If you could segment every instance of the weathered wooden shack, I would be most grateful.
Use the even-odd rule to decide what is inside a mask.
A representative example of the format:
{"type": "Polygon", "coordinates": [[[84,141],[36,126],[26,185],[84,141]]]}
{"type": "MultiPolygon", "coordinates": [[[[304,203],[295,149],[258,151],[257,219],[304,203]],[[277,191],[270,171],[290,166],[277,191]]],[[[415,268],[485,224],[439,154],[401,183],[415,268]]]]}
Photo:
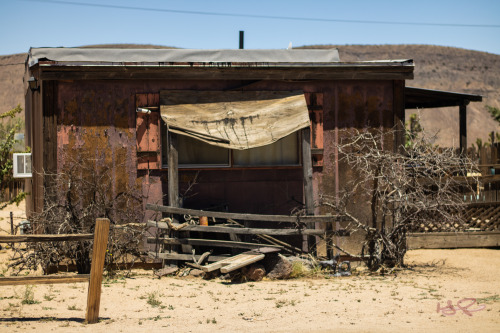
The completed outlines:
{"type": "MultiPolygon", "coordinates": [[[[316,203],[320,193],[335,195],[351,172],[340,164],[333,143],[339,140],[340,130],[348,128],[401,128],[405,112],[405,80],[413,78],[413,60],[340,62],[337,50],[216,50],[31,48],[26,64],[26,142],[31,148],[34,174],[26,186],[31,193],[27,211],[39,212],[43,209],[46,175],[64,170],[65,162],[84,151],[91,152],[104,163],[114,166],[112,192],[117,194],[122,186],[141,186],[145,202],[197,209],[245,213],[289,215],[294,208],[304,208],[309,215],[324,213],[316,203]],[[196,182],[189,196],[183,194],[196,177],[196,182]]],[[[396,149],[403,140],[402,133],[384,148],[396,149]]]]}

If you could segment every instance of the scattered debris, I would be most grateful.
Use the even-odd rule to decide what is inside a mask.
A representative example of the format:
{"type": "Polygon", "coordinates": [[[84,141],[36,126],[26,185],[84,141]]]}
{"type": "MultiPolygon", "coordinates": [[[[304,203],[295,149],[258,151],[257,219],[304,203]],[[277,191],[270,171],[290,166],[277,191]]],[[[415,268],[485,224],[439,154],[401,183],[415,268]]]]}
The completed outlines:
{"type": "Polygon", "coordinates": [[[176,273],[179,269],[178,267],[173,267],[169,266],[161,269],[154,272],[154,275],[160,278],[163,276],[164,276],[176,273]]]}
{"type": "Polygon", "coordinates": [[[350,261],[344,261],[340,263],[337,268],[338,268],[338,272],[333,275],[337,277],[342,276],[351,276],[351,268],[350,261]]]}
{"type": "Polygon", "coordinates": [[[266,274],[266,270],[264,266],[259,264],[255,264],[257,265],[253,265],[247,266],[242,268],[242,273],[246,279],[246,280],[253,281],[258,282],[256,281],[261,281],[266,274]]]}
{"type": "Polygon", "coordinates": [[[280,254],[275,254],[271,255],[268,255],[264,261],[265,268],[267,272],[267,277],[270,279],[288,279],[292,271],[292,263],[287,258],[280,254]]]}
{"type": "Polygon", "coordinates": [[[201,269],[191,269],[189,275],[196,277],[197,277],[201,276],[205,274],[201,269]]]}

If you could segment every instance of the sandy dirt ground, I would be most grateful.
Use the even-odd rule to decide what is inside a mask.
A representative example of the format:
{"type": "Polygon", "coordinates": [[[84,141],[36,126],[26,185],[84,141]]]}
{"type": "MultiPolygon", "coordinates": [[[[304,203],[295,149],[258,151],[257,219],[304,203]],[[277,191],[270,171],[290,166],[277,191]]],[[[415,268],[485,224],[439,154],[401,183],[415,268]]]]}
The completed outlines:
{"type": "MultiPolygon", "coordinates": [[[[293,280],[252,282],[234,284],[218,279],[208,281],[192,277],[176,278],[172,277],[154,278],[151,271],[134,270],[129,278],[106,279],[103,284],[99,324],[84,324],[88,283],[26,286],[0,286],[0,332],[52,331],[57,332],[140,332],[144,331],[185,332],[395,332],[500,332],[500,251],[489,249],[462,249],[457,250],[418,250],[408,252],[407,259],[410,269],[386,276],[370,275],[361,271],[350,277],[334,277],[306,278],[293,280]]],[[[22,219],[22,212],[13,206],[0,212],[0,233],[5,234],[10,232],[8,215],[10,210],[14,210],[17,223],[22,219]]],[[[6,267],[10,250],[4,248],[0,252],[0,274],[8,275],[6,267]]]]}

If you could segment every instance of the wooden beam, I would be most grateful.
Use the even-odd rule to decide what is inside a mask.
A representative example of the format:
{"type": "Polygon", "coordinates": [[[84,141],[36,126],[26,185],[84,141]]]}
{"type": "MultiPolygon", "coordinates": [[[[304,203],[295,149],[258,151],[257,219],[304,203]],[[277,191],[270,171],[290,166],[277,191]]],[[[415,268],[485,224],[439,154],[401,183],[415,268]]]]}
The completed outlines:
{"type": "Polygon", "coordinates": [[[460,143],[460,152],[465,153],[467,146],[467,103],[462,103],[459,107],[459,121],[460,143]]]}
{"type": "MultiPolygon", "coordinates": [[[[186,254],[168,253],[164,253],[148,252],[148,256],[152,258],[156,258],[166,260],[175,260],[192,261],[193,255],[191,254],[186,254]]],[[[221,256],[214,256],[210,255],[207,260],[209,262],[213,262],[222,260],[227,258],[229,257],[221,256]]],[[[198,260],[200,259],[201,255],[195,255],[195,259],[198,260]]]]}
{"type": "Polygon", "coordinates": [[[90,324],[98,322],[100,303],[102,278],[109,232],[110,221],[106,218],[98,218],[96,221],[94,242],[93,246],[90,279],[88,290],[88,294],[86,314],[86,322],[90,324]]]}
{"type": "MultiPolygon", "coordinates": [[[[315,235],[320,236],[325,235],[325,230],[305,229],[278,229],[256,228],[243,228],[229,227],[209,226],[187,225],[180,230],[185,231],[212,232],[217,233],[229,233],[253,235],[258,235],[262,234],[267,235],[280,235],[284,236],[293,235],[315,235]]],[[[162,229],[168,229],[170,228],[168,224],[163,222],[148,221],[147,225],[150,227],[154,227],[162,229]]],[[[341,230],[337,231],[330,231],[329,234],[339,234],[346,235],[345,230],[341,230]]],[[[173,227],[178,227],[182,224],[172,223],[173,227]]]]}
{"type": "Polygon", "coordinates": [[[404,150],[405,126],[405,80],[395,80],[393,84],[393,105],[394,125],[396,132],[394,139],[394,152],[398,152],[402,153],[404,150]]]}
{"type": "MultiPolygon", "coordinates": [[[[200,267],[205,272],[211,272],[221,268],[235,264],[235,265],[239,265],[243,262],[252,261],[247,264],[260,260],[265,257],[265,255],[256,253],[249,252],[245,252],[234,256],[225,258],[211,264],[200,267]]],[[[241,266],[242,267],[246,265],[241,266]]]]}
{"type": "Polygon", "coordinates": [[[338,80],[342,79],[357,80],[398,80],[413,79],[414,64],[404,64],[397,63],[384,65],[375,64],[371,66],[367,65],[361,66],[355,64],[338,66],[319,66],[315,68],[271,67],[195,67],[176,67],[146,66],[41,66],[41,80],[64,80],[68,79],[79,80],[118,79],[159,79],[163,80],[167,77],[172,80],[179,79],[216,80],[226,79],[247,80],[291,80],[295,79],[308,80],[338,80]]]}
{"type": "Polygon", "coordinates": [[[302,154],[303,176],[304,198],[305,205],[307,215],[313,215],[314,213],[313,181],[313,170],[312,166],[311,145],[311,132],[310,127],[302,129],[302,154]]]}
{"type": "Polygon", "coordinates": [[[500,201],[495,201],[491,202],[471,202],[466,204],[467,207],[477,207],[494,206],[500,206],[500,201]]]}
{"type": "Polygon", "coordinates": [[[438,232],[434,233],[415,233],[409,234],[407,240],[409,249],[435,249],[458,248],[472,248],[495,247],[500,246],[500,232],[462,232],[458,233],[450,232],[438,232]]]}
{"type": "Polygon", "coordinates": [[[242,254],[243,256],[234,261],[228,265],[224,265],[226,266],[220,268],[220,270],[222,274],[226,274],[233,271],[251,264],[261,260],[264,259],[265,255],[263,254],[242,254]]]}
{"type": "MultiPolygon", "coordinates": [[[[161,238],[157,240],[163,244],[170,245],[175,245],[188,244],[198,246],[226,247],[230,248],[251,249],[255,249],[265,247],[271,247],[280,249],[284,246],[276,245],[262,244],[245,242],[235,241],[229,241],[217,240],[205,239],[183,238],[161,238]]],[[[148,237],[147,240],[148,243],[156,243],[157,238],[153,237],[148,237]]]]}
{"type": "MultiPolygon", "coordinates": [[[[313,169],[312,165],[311,144],[311,131],[310,127],[302,129],[302,142],[301,146],[302,150],[302,157],[303,179],[303,187],[305,207],[306,215],[314,215],[314,208],[313,185],[313,169]]],[[[315,244],[315,241],[314,237],[303,236],[302,251],[309,253],[311,245],[315,244]]],[[[307,223],[307,227],[311,229],[315,229],[315,223],[307,223]]]]}
{"type": "Polygon", "coordinates": [[[146,209],[150,210],[154,210],[167,213],[183,215],[200,216],[204,216],[216,218],[227,219],[253,221],[278,222],[302,223],[317,222],[327,222],[331,223],[339,221],[347,221],[348,217],[341,215],[328,215],[306,216],[267,215],[253,214],[232,213],[209,211],[198,210],[150,204],[146,204],[146,209]]]}
{"type": "Polygon", "coordinates": [[[43,284],[53,284],[68,283],[72,283],[89,282],[90,274],[83,274],[81,275],[57,276],[24,276],[8,277],[0,278],[0,286],[11,285],[20,285],[43,284]]]}
{"type": "Polygon", "coordinates": [[[42,242],[71,241],[92,240],[94,236],[93,234],[69,234],[51,235],[47,235],[39,234],[37,235],[0,235],[0,243],[9,243],[32,242],[42,242]]]}
{"type": "Polygon", "coordinates": [[[167,142],[168,170],[168,197],[169,205],[173,207],[179,207],[179,197],[178,164],[177,136],[177,135],[167,130],[167,142]]]}

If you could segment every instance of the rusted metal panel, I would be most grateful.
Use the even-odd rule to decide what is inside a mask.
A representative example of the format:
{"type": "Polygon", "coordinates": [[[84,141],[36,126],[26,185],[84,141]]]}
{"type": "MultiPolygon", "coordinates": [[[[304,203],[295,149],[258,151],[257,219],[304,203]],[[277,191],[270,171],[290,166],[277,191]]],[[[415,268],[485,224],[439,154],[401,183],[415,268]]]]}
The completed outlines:
{"type": "Polygon", "coordinates": [[[323,134],[323,93],[305,93],[305,95],[309,111],[311,122],[311,148],[313,167],[323,167],[323,151],[324,147],[323,134]]]}
{"type": "MultiPolygon", "coordinates": [[[[77,156],[81,150],[91,151],[105,163],[115,169],[113,176],[114,185],[111,191],[116,193],[125,185],[142,187],[145,202],[166,204],[165,197],[168,186],[166,169],[150,170],[138,169],[137,152],[138,148],[136,120],[136,109],[138,101],[144,106],[154,106],[160,104],[155,98],[160,90],[173,90],[177,89],[204,90],[242,89],[251,90],[302,90],[316,95],[316,104],[322,106],[323,113],[322,118],[316,118],[316,133],[312,139],[313,147],[320,148],[323,142],[323,167],[313,169],[313,190],[315,201],[323,194],[335,196],[337,189],[342,188],[346,178],[354,176],[345,166],[338,166],[335,159],[334,145],[329,143],[338,140],[335,129],[357,128],[361,129],[375,127],[391,128],[394,122],[392,102],[394,84],[390,81],[329,81],[305,82],[265,81],[253,82],[233,80],[105,80],[101,81],[59,81],[57,91],[57,120],[58,170],[62,169],[67,158],[77,156]],[[144,100],[135,98],[139,94],[145,94],[144,100]],[[321,123],[323,130],[323,139],[320,135],[321,123]]],[[[179,169],[179,192],[184,201],[184,207],[203,209],[216,208],[233,212],[272,214],[288,214],[295,208],[303,206],[302,169],[298,167],[281,169],[236,169],[228,168],[201,170],[196,183],[189,192],[185,193],[197,170],[179,169]]],[[[42,142],[42,135],[34,133],[33,142],[42,142]]],[[[37,123],[37,112],[33,112],[33,124],[37,123]]],[[[324,208],[316,208],[316,213],[322,213],[324,208]]]]}
{"type": "Polygon", "coordinates": [[[161,168],[160,123],[160,115],[158,111],[159,103],[159,93],[150,93],[148,94],[136,94],[136,107],[150,109],[154,110],[150,113],[144,113],[136,112],[136,130],[137,152],[137,169],[147,169],[152,170],[161,168]]]}

